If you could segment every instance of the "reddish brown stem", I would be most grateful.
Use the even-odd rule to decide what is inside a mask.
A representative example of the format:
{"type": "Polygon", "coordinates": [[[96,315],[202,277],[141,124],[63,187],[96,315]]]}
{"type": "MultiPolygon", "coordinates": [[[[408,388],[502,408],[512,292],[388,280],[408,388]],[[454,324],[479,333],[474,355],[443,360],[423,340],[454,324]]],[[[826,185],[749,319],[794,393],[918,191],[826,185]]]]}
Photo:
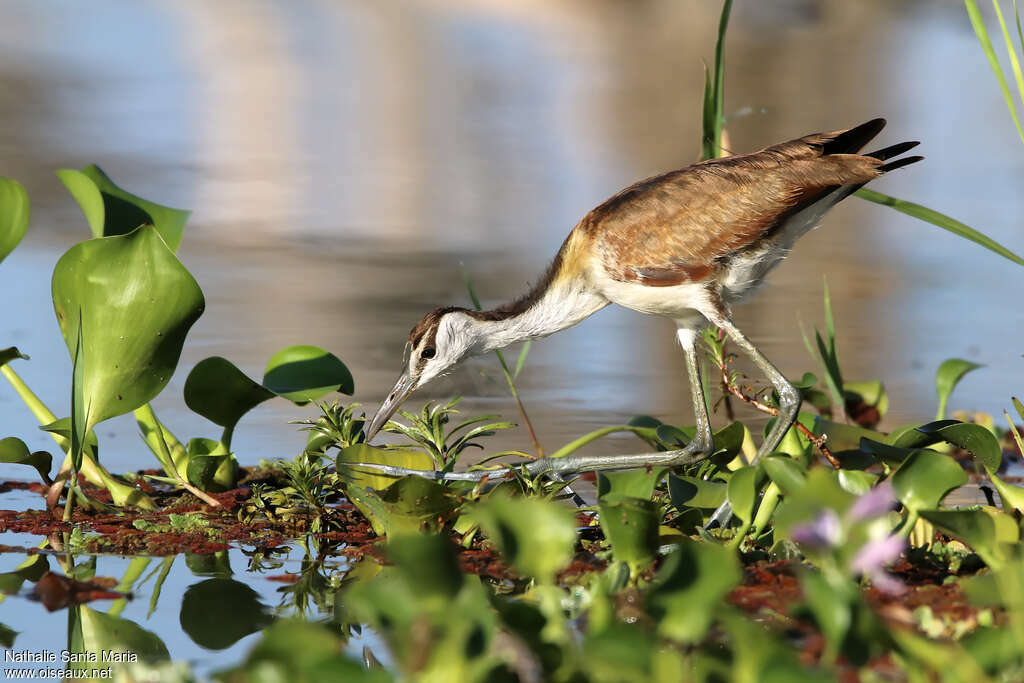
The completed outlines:
{"type": "MultiPolygon", "coordinates": [[[[738,399],[743,401],[760,411],[776,417],[779,413],[779,409],[763,402],[754,397],[747,394],[737,387],[730,379],[727,367],[723,359],[718,365],[722,375],[722,385],[727,392],[738,399]]],[[[832,466],[838,469],[842,466],[826,445],[827,435],[816,436],[804,425],[797,420],[794,424],[799,431],[807,437],[810,442],[816,446],[821,453],[832,466]]]]}

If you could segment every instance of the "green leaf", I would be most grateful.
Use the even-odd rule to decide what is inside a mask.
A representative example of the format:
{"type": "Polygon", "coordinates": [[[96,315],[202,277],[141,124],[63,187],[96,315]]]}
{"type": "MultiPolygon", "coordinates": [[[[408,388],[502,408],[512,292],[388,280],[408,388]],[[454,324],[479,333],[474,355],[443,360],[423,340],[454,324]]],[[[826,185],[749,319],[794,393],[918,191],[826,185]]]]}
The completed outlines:
{"type": "Polygon", "coordinates": [[[952,392],[961,379],[969,372],[983,366],[963,359],[953,358],[945,361],[939,366],[936,375],[936,390],[938,398],[938,407],[935,420],[945,420],[948,400],[952,392]]]}
{"type": "Polygon", "coordinates": [[[727,485],[727,497],[735,515],[745,522],[751,522],[757,501],[759,489],[759,468],[755,466],[747,466],[734,471],[727,485]]]}
{"type": "Polygon", "coordinates": [[[714,480],[706,480],[696,477],[677,475],[669,475],[668,486],[670,497],[674,506],[681,511],[686,507],[697,508],[716,508],[726,500],[726,482],[714,480]]]}
{"type": "Polygon", "coordinates": [[[797,461],[790,457],[773,455],[764,458],[760,463],[769,477],[784,494],[788,495],[801,489],[806,483],[806,475],[804,470],[797,461]]]}
{"type": "Polygon", "coordinates": [[[724,46],[733,0],[724,0],[720,17],[715,52],[714,70],[712,74],[706,74],[703,117],[702,155],[705,160],[720,157],[723,122],[724,100],[724,46]]]}
{"type": "Polygon", "coordinates": [[[433,460],[428,454],[421,451],[408,449],[380,449],[361,443],[341,449],[336,458],[337,471],[344,483],[366,489],[383,490],[395,482],[397,478],[377,473],[373,470],[360,470],[352,466],[356,463],[377,464],[430,471],[434,470],[433,460]]]}
{"type": "Polygon", "coordinates": [[[259,404],[275,396],[280,396],[300,406],[337,390],[350,395],[354,389],[352,377],[346,366],[334,355],[315,346],[300,345],[285,348],[275,353],[268,363],[262,384],[255,382],[228,360],[221,357],[209,357],[199,362],[188,375],[184,389],[185,402],[190,409],[230,431],[246,413],[259,404]]]}
{"type": "Polygon", "coordinates": [[[238,464],[233,455],[227,451],[222,443],[212,439],[192,438],[187,445],[187,457],[185,471],[181,473],[186,476],[188,481],[203,491],[212,492],[221,492],[233,488],[237,483],[238,464]]]}
{"type": "Polygon", "coordinates": [[[573,513],[559,504],[538,498],[523,498],[504,495],[490,495],[481,503],[472,508],[471,512],[489,539],[497,545],[503,557],[522,575],[535,577],[540,584],[552,584],[557,573],[569,565],[576,542],[576,525],[573,513]]]}
{"type": "Polygon", "coordinates": [[[28,197],[23,187],[17,182],[11,179],[0,177],[0,263],[4,260],[22,240],[28,228],[30,211],[28,197]]]}
{"type": "Polygon", "coordinates": [[[91,165],[80,170],[64,169],[57,171],[58,176],[78,203],[86,217],[95,238],[129,234],[141,225],[152,224],[173,252],[177,252],[190,212],[163,206],[136,196],[120,188],[97,165],[91,165]]]}
{"type": "Polygon", "coordinates": [[[992,517],[983,510],[920,510],[920,516],[930,522],[939,529],[961,540],[972,548],[990,568],[997,570],[1002,567],[1005,557],[997,541],[997,524],[992,517]]]}
{"type": "Polygon", "coordinates": [[[454,521],[457,516],[461,501],[455,493],[441,484],[418,476],[408,476],[396,480],[384,489],[376,491],[349,485],[345,490],[352,502],[369,518],[376,533],[390,537],[419,533],[437,533],[454,521]]]}
{"type": "Polygon", "coordinates": [[[910,511],[917,512],[938,507],[942,499],[951,491],[967,483],[967,475],[956,461],[948,456],[927,450],[917,450],[906,458],[902,465],[892,475],[893,489],[898,500],[910,511]]]}
{"type": "Polygon", "coordinates": [[[273,392],[252,380],[228,360],[221,357],[209,357],[196,364],[187,377],[184,388],[185,403],[190,409],[214,423],[223,427],[233,428],[245,413],[261,403],[275,396],[273,392]]]}
{"type": "Polygon", "coordinates": [[[978,231],[950,217],[918,204],[900,199],[866,188],[862,188],[854,194],[863,199],[890,207],[911,216],[932,224],[978,244],[1020,265],[1024,265],[1024,259],[978,231]]]}
{"type": "MultiPolygon", "coordinates": [[[[998,471],[1002,461],[1002,450],[996,437],[986,428],[976,424],[964,423],[957,423],[942,427],[932,432],[946,441],[967,451],[989,471],[998,471]]],[[[930,425],[925,425],[918,429],[927,433],[930,425]]]]}
{"type": "Polygon", "coordinates": [[[599,500],[607,494],[618,494],[648,500],[652,497],[656,487],[668,470],[668,468],[652,468],[649,470],[641,469],[612,473],[598,473],[598,496],[599,500]]]}
{"type": "MultiPolygon", "coordinates": [[[[159,637],[130,620],[106,614],[85,606],[69,607],[68,616],[68,651],[72,653],[92,653],[98,658],[116,653],[134,653],[139,661],[148,662],[160,661],[170,659],[167,647],[159,637]]],[[[83,662],[71,662],[68,667],[75,669],[88,669],[95,665],[83,662]]]]}
{"type": "Polygon", "coordinates": [[[322,681],[353,683],[383,683],[394,679],[383,669],[365,670],[360,662],[345,655],[345,641],[324,624],[312,623],[297,617],[292,619],[282,619],[264,630],[261,640],[253,646],[244,663],[237,668],[213,674],[216,680],[239,681],[288,681],[292,683],[318,683],[322,681]]]}
{"type": "Polygon", "coordinates": [[[0,440],[0,463],[22,464],[35,468],[45,483],[49,484],[51,480],[49,474],[52,464],[52,457],[49,452],[42,451],[30,452],[26,444],[21,440],[15,437],[8,437],[0,440]]]}
{"type": "Polygon", "coordinates": [[[9,347],[5,349],[0,349],[0,367],[1,367],[7,364],[12,360],[19,359],[29,360],[29,356],[23,354],[15,347],[9,347]]]}
{"type": "Polygon", "coordinates": [[[854,425],[845,424],[824,419],[820,417],[815,417],[813,433],[817,436],[827,436],[827,442],[830,448],[834,451],[853,450],[858,448],[862,437],[881,442],[885,440],[885,435],[879,432],[854,425]]]}
{"type": "Polygon", "coordinates": [[[260,595],[244,583],[228,578],[211,578],[189,586],[183,596],[180,611],[180,622],[182,629],[193,642],[208,650],[224,650],[250,634],[260,631],[274,622],[274,618],[260,600],[260,595]]]}
{"type": "Polygon", "coordinates": [[[724,596],[740,582],[741,574],[736,555],[731,549],[706,543],[698,543],[685,539],[666,557],[654,580],[654,585],[649,596],[650,611],[656,618],[658,633],[664,637],[687,643],[694,643],[704,637],[723,601],[724,596]]]}
{"type": "Polygon", "coordinates": [[[875,408],[881,417],[885,416],[889,407],[889,398],[881,381],[877,380],[870,381],[844,382],[843,389],[844,398],[846,402],[862,402],[875,408]]]}
{"type": "Polygon", "coordinates": [[[613,558],[617,562],[623,562],[630,568],[630,576],[634,579],[648,569],[656,556],[659,545],[659,521],[658,506],[649,498],[640,498],[618,493],[609,493],[599,499],[598,507],[600,526],[611,546],[613,558]]]}
{"type": "MultiPolygon", "coordinates": [[[[1024,142],[1024,131],[1016,110],[1011,92],[999,62],[980,13],[974,0],[964,0],[966,9],[977,38],[987,58],[998,83],[1006,104],[1022,142],[1024,142]]],[[[996,3],[996,9],[1000,23],[1004,24],[1002,16],[996,3]]],[[[1007,35],[1008,47],[1012,50],[1012,46],[1007,35]]],[[[1005,33],[1005,24],[1003,28],[1005,33]]]]}
{"type": "Polygon", "coordinates": [[[298,345],[283,349],[274,354],[268,362],[262,384],[276,394],[298,405],[302,405],[336,391],[349,395],[354,392],[354,383],[351,373],[342,361],[334,355],[316,346],[298,345]]]}
{"type": "Polygon", "coordinates": [[[153,227],[145,226],[127,235],[85,241],[74,246],[60,258],[53,273],[52,288],[54,308],[61,331],[75,364],[77,397],[73,419],[72,438],[83,437],[92,427],[106,419],[127,413],[152,400],[167,384],[176,367],[187,332],[203,311],[205,301],[197,282],[172,253],[153,227]],[[84,425],[75,426],[75,412],[86,421],[84,425]]]}

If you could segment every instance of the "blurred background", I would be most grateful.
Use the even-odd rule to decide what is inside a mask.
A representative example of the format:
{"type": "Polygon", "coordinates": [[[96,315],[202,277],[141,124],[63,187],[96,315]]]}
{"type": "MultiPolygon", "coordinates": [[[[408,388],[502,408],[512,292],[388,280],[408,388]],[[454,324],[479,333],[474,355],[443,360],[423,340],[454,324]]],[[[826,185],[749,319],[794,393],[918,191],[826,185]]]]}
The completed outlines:
{"type": "MultiPolygon", "coordinates": [[[[339,355],[354,372],[357,399],[371,412],[397,376],[406,333],[424,312],[440,304],[469,304],[460,269],[465,267],[487,305],[524,292],[582,214],[638,178],[687,165],[698,158],[703,62],[712,60],[720,3],[702,0],[264,1],[177,2],[7,0],[0,28],[0,172],[25,184],[34,208],[26,241],[0,266],[0,347],[15,345],[33,358],[16,369],[57,414],[69,413],[70,362],[53,316],[48,278],[61,253],[89,234],[85,220],[52,171],[97,162],[120,186],[152,200],[194,211],[179,256],[204,288],[208,309],[189,337],[178,373],[154,406],[179,437],[216,436],[220,429],[188,411],[181,396],[185,376],[199,359],[223,355],[258,380],[272,352],[296,343],[317,344],[339,355]]],[[[881,114],[890,120],[878,146],[916,138],[928,160],[871,187],[949,213],[1021,253],[1024,153],[961,2],[930,0],[738,0],[734,6],[726,52],[726,109],[732,150],[740,153],[813,132],[849,127],[881,114]]],[[[738,325],[790,376],[820,370],[802,344],[799,324],[822,327],[822,284],[829,279],[845,378],[884,380],[892,401],[885,427],[934,415],[934,370],[945,357],[960,356],[987,366],[965,379],[950,405],[998,414],[1023,390],[1021,268],[927,224],[855,198],[845,202],[801,243],[758,295],[735,312],[738,325]]],[[[549,451],[591,429],[644,412],[678,424],[691,419],[684,369],[670,322],[611,307],[572,329],[535,344],[520,378],[521,394],[549,451]]],[[[314,413],[277,400],[252,411],[240,424],[233,443],[243,464],[297,454],[304,439],[286,420],[314,413]]],[[[493,357],[482,357],[418,394],[412,404],[464,393],[463,409],[518,418],[493,357]]],[[[100,425],[104,462],[114,471],[154,466],[128,416],[100,425]]],[[[0,386],[0,436],[18,435],[33,448],[53,448],[9,386],[0,386]]],[[[529,448],[523,430],[496,437],[495,448],[529,448]]],[[[631,436],[596,443],[593,453],[637,448],[631,436]]]]}

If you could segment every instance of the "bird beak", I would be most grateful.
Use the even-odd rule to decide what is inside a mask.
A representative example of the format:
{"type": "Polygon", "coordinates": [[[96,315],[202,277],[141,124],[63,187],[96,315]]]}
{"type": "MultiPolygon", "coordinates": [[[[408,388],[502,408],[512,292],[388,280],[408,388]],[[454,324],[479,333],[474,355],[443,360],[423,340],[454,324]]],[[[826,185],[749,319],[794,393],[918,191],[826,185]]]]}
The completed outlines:
{"type": "Polygon", "coordinates": [[[381,428],[390,418],[413,389],[414,382],[407,371],[402,373],[388,397],[381,405],[367,428],[365,436],[366,443],[370,442],[381,428]]]}

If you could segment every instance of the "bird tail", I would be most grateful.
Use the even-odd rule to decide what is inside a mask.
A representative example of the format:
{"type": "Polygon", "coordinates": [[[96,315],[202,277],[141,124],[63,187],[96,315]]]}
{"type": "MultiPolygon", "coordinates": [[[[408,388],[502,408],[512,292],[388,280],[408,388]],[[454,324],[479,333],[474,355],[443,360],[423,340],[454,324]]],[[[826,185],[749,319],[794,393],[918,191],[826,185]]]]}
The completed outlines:
{"type": "MultiPolygon", "coordinates": [[[[898,157],[918,145],[919,141],[907,141],[869,153],[864,156],[872,157],[884,161],[898,157]]],[[[878,170],[884,173],[890,171],[915,163],[924,159],[924,157],[916,154],[915,156],[903,157],[881,165],[878,170]]]]}

